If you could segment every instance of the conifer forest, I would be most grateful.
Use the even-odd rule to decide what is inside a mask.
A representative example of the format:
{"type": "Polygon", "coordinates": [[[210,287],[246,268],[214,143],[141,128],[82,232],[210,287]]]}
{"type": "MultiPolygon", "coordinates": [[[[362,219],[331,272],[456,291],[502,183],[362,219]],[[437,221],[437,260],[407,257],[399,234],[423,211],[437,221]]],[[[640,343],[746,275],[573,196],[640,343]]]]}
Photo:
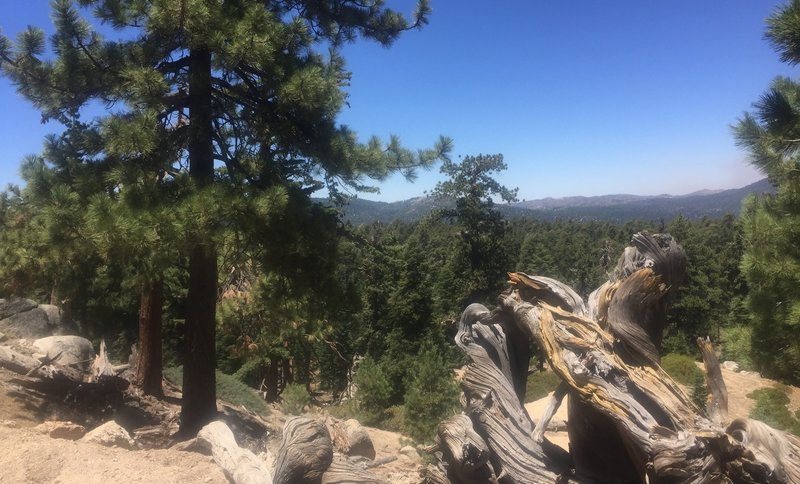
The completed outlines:
{"type": "MultiPolygon", "coordinates": [[[[131,383],[125,391],[162,401],[180,387],[180,419],[175,440],[191,439],[217,419],[221,385],[233,379],[258,399],[297,413],[316,408],[375,427],[401,432],[429,453],[422,482],[800,482],[800,413],[775,421],[725,421],[713,368],[726,360],[788,386],[800,384],[800,83],[779,76],[739,119],[732,119],[732,137],[775,190],[746,198],[740,214],[619,221],[504,215],[498,208],[518,200],[518,189],[498,181],[507,167],[502,154],[455,154],[448,133],[431,133],[428,146],[406,146],[398,137],[362,139],[336,119],[347,106],[348,71],[342,47],[356,41],[388,46],[437,20],[428,0],[419,0],[412,14],[399,13],[379,1],[53,0],[54,35],[32,26],[14,39],[0,35],[0,72],[47,122],[59,125],[39,154],[20,160],[22,183],[0,191],[0,349],[29,330],[3,309],[27,301],[56,309],[64,326],[103,350],[107,366],[96,371],[131,383]],[[395,174],[413,180],[418,170],[434,168],[444,177],[429,196],[440,203],[418,220],[351,224],[344,219],[349,200],[395,174]],[[521,406],[551,393],[554,408],[569,395],[570,451],[554,450],[521,406]],[[686,396],[667,362],[689,361],[686,396]],[[695,378],[703,361],[709,376],[695,378]]],[[[379,482],[331,456],[323,465],[311,458],[325,453],[316,448],[278,453],[270,482],[379,482]]],[[[768,19],[765,37],[783,63],[800,64],[800,0],[791,0],[768,19]]],[[[312,422],[288,419],[281,447],[309,445],[305,438],[337,439],[312,422]]],[[[29,370],[27,377],[58,361],[58,355],[29,370]]]]}

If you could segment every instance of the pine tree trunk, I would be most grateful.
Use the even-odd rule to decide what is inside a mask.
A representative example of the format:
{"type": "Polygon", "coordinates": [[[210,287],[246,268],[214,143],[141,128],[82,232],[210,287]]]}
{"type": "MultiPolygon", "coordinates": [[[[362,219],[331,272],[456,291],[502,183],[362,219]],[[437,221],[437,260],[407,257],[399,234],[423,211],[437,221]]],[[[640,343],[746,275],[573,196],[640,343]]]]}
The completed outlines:
{"type": "Polygon", "coordinates": [[[151,395],[159,398],[163,397],[162,378],[162,343],[161,338],[163,298],[163,280],[159,279],[144,289],[141,295],[139,318],[139,352],[136,364],[136,381],[145,395],[151,395]]]}
{"type": "Polygon", "coordinates": [[[278,400],[279,390],[279,371],[278,366],[279,360],[275,357],[271,357],[269,365],[267,369],[265,381],[266,391],[265,400],[268,402],[275,402],[278,400]]]}
{"type": "MultiPolygon", "coordinates": [[[[181,434],[193,435],[214,418],[216,411],[215,378],[215,319],[217,288],[217,269],[216,250],[209,236],[204,240],[197,240],[190,253],[185,342],[186,346],[183,377],[183,393],[181,423],[181,434]]],[[[207,48],[195,47],[190,53],[189,74],[190,108],[189,142],[188,148],[190,167],[190,175],[200,189],[207,187],[213,182],[213,135],[211,105],[211,54],[207,48]]]]}

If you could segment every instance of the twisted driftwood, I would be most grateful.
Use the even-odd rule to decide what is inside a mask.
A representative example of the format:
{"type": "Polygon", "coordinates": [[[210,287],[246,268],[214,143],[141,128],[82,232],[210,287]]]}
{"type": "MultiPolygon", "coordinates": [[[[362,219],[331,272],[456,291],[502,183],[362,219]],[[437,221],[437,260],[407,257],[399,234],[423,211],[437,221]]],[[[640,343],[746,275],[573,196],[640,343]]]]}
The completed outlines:
{"type": "MultiPolygon", "coordinates": [[[[438,428],[438,446],[445,472],[429,471],[425,478],[439,483],[444,476],[452,482],[687,482],[800,482],[800,440],[749,419],[737,420],[724,430],[726,396],[721,378],[712,394],[709,414],[697,407],[659,366],[661,337],[667,308],[685,269],[685,254],[669,235],[636,234],[609,279],[584,302],[571,288],[555,280],[518,273],[510,274],[511,287],[500,296],[498,308],[491,312],[481,305],[470,305],[461,316],[456,342],[470,360],[461,384],[468,404],[465,415],[445,421],[438,428]],[[520,358],[531,339],[539,346],[551,368],[562,380],[536,430],[523,408],[524,376],[520,358]],[[565,394],[569,393],[570,455],[566,455],[543,437],[543,429],[565,394]]],[[[713,351],[703,348],[710,381],[716,381],[713,351]]]]}

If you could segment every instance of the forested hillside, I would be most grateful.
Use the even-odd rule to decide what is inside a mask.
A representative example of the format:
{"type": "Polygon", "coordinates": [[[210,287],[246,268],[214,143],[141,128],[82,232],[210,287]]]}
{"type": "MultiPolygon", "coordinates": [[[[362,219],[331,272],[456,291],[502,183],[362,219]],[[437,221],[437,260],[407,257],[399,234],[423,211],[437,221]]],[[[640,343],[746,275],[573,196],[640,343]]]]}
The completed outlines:
{"type": "MultiPolygon", "coordinates": [[[[431,133],[430,147],[406,148],[397,137],[362,139],[336,119],[347,104],[350,75],[342,58],[343,46],[361,38],[388,47],[404,33],[426,26],[432,7],[422,0],[407,17],[377,1],[218,1],[148,2],[113,0],[55,0],[51,4],[55,33],[31,27],[12,40],[0,34],[0,69],[25,99],[60,130],[45,139],[43,152],[21,161],[22,182],[0,193],[0,306],[56,314],[59,324],[103,347],[105,376],[118,377],[110,360],[132,369],[128,377],[139,397],[164,402],[164,373],[182,382],[180,439],[189,439],[217,416],[217,387],[246,383],[245,392],[300,412],[310,403],[371,424],[402,431],[420,443],[431,443],[441,418],[460,411],[456,373],[468,360],[453,344],[460,315],[472,302],[494,307],[509,278],[541,291],[525,274],[546,276],[569,286],[582,298],[608,280],[608,302],[632,271],[614,266],[628,254],[655,297],[643,296],[626,327],[639,337],[649,317],[666,313],[666,323],[645,346],[653,382],[677,389],[658,365],[681,357],[696,398],[701,399],[695,364],[698,338],[718,345],[722,358],[787,383],[800,384],[800,243],[800,84],[780,77],[733,129],[736,140],[767,179],[740,189],[675,196],[612,196],[518,201],[519,188],[500,184],[498,175],[509,168],[502,154],[453,157],[453,139],[431,133]],[[417,169],[437,165],[443,177],[429,196],[392,204],[359,200],[356,194],[377,191],[374,185],[396,174],[412,180],[417,169]],[[642,245],[666,244],[681,270],[656,272],[654,260],[628,250],[633,236],[642,245]]],[[[574,321],[585,317],[594,332],[584,342],[602,341],[609,362],[630,349],[631,363],[642,348],[615,346],[623,340],[575,306],[572,317],[550,295],[503,302],[510,313],[523,303],[574,321]]],[[[770,18],[768,37],[786,62],[799,64],[800,0],[770,18]]],[[[521,406],[528,376],[544,366],[534,339],[520,338],[514,377],[521,406]]],[[[18,329],[28,323],[11,310],[0,313],[0,341],[27,337],[18,329]]],[[[696,427],[665,428],[657,414],[639,434],[644,449],[656,432],[696,436],[696,427]]],[[[798,418],[778,403],[785,428],[800,429],[798,418]]],[[[502,327],[485,307],[480,313],[488,332],[502,327]]],[[[59,358],[60,353],[32,365],[26,377],[59,358]]],[[[690,411],[701,411],[678,390],[690,411]]],[[[546,394],[558,381],[547,381],[540,389],[546,394]]],[[[507,322],[504,331],[523,331],[507,322]]],[[[594,365],[600,374],[613,366],[594,365]]]]}
{"type": "MultiPolygon", "coordinates": [[[[738,189],[699,192],[681,196],[662,195],[656,196],[613,195],[586,197],[551,198],[510,203],[498,205],[497,209],[507,218],[532,218],[540,220],[593,220],[624,223],[630,220],[657,221],[661,219],[669,220],[680,215],[694,220],[705,217],[719,218],[729,214],[738,216],[744,199],[752,194],[774,193],[775,189],[766,178],[760,181],[738,189]]],[[[345,220],[355,225],[376,222],[390,223],[395,221],[415,222],[440,207],[452,202],[438,200],[434,197],[420,197],[398,202],[380,202],[358,199],[351,199],[343,211],[345,220]]]]}

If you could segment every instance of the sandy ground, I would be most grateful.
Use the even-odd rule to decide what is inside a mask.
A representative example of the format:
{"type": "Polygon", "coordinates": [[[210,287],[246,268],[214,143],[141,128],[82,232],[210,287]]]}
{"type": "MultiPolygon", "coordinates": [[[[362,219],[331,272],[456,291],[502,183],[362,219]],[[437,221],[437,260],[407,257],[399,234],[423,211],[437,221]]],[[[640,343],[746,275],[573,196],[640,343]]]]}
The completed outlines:
{"type": "MultiPolygon", "coordinates": [[[[15,387],[6,382],[0,389],[0,483],[73,483],[78,484],[120,482],[145,483],[227,483],[226,478],[210,457],[198,454],[173,450],[128,450],[53,438],[43,435],[32,428],[43,420],[55,418],[54,409],[29,403],[25,404],[15,397],[15,387]]],[[[398,458],[371,470],[391,483],[405,484],[418,482],[418,468],[423,460],[418,456],[401,454],[400,449],[411,442],[400,434],[367,427],[377,453],[376,459],[391,457],[398,458]]],[[[747,416],[754,403],[746,395],[756,389],[774,385],[774,381],[761,378],[754,374],[735,373],[723,369],[723,377],[728,387],[730,418],[747,416]]],[[[564,428],[567,418],[565,400],[554,417],[546,436],[557,445],[568,448],[568,438],[564,428]]],[[[534,422],[538,420],[549,400],[545,398],[525,405],[534,422]]],[[[800,408],[800,389],[792,388],[790,407],[794,410],[800,408]]],[[[273,424],[280,425],[285,418],[276,410],[270,418],[273,424]]],[[[1,381],[6,374],[0,374],[1,381]]]]}
{"type": "Polygon", "coordinates": [[[0,426],[0,475],[0,483],[16,484],[27,483],[100,484],[113,483],[201,483],[222,484],[228,482],[221,470],[209,457],[194,453],[165,450],[127,450],[119,448],[109,448],[94,444],[52,438],[28,428],[10,428],[7,421],[4,426],[0,426]]]}
{"type": "MultiPolygon", "coordinates": [[[[129,450],[48,437],[33,428],[44,420],[59,420],[58,410],[42,401],[18,398],[18,388],[7,380],[15,375],[0,367],[0,484],[44,483],[81,484],[104,483],[225,483],[229,482],[211,458],[196,453],[173,450],[129,450]]],[[[377,459],[396,457],[395,460],[373,468],[372,472],[392,483],[406,484],[419,482],[418,468],[422,462],[420,456],[400,454],[400,449],[409,444],[410,440],[397,433],[365,427],[373,441],[377,459]]],[[[268,421],[277,428],[281,428],[287,417],[274,405],[268,421]]],[[[279,439],[270,440],[271,451],[279,444],[279,439]]]]}

